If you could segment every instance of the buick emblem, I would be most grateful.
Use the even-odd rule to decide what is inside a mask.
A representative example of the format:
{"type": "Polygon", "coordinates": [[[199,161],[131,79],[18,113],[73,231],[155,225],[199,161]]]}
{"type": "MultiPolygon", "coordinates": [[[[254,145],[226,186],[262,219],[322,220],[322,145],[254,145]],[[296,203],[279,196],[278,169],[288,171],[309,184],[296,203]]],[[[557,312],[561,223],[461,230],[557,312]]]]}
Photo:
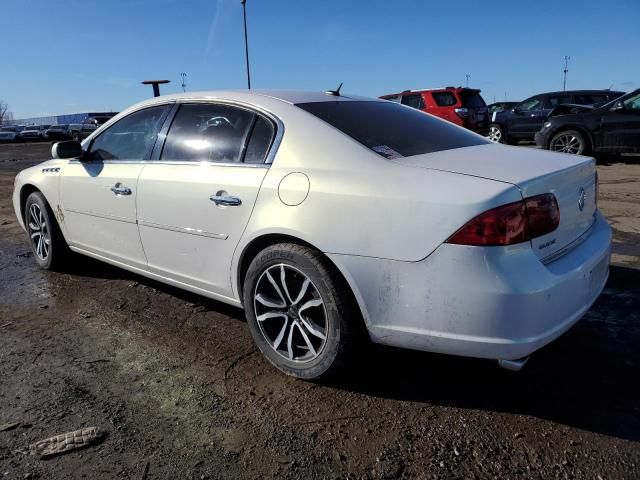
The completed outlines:
{"type": "Polygon", "coordinates": [[[580,211],[583,211],[585,204],[586,197],[586,193],[583,187],[580,187],[578,194],[578,206],[580,211]]]}

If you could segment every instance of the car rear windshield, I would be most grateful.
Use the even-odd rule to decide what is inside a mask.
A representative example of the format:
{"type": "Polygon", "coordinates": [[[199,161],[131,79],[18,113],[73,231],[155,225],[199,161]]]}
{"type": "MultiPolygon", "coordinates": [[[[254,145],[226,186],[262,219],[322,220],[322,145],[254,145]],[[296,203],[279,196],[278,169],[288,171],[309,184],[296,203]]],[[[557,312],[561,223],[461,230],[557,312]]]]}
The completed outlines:
{"type": "Polygon", "coordinates": [[[486,105],[483,99],[480,94],[473,92],[466,92],[462,91],[462,101],[463,107],[472,108],[478,108],[485,107],[486,105]]]}
{"type": "Polygon", "coordinates": [[[381,101],[328,101],[326,102],[300,103],[297,106],[326,122],[375,152],[387,158],[398,158],[490,143],[488,140],[447,122],[415,109],[391,102],[381,101]]]}

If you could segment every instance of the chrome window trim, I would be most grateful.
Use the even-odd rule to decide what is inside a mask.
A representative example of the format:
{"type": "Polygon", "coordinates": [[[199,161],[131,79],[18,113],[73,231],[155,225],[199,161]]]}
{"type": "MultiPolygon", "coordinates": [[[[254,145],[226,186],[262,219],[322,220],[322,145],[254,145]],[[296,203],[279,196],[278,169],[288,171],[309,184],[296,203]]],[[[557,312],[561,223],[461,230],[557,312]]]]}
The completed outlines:
{"type": "Polygon", "coordinates": [[[72,159],[68,161],[71,164],[94,164],[98,163],[107,164],[131,164],[154,165],[158,164],[173,165],[188,165],[196,167],[199,166],[212,166],[235,167],[262,168],[269,168],[271,164],[247,164],[236,162],[189,161],[171,160],[115,160],[93,161],[81,161],[77,159],[72,159]]]}

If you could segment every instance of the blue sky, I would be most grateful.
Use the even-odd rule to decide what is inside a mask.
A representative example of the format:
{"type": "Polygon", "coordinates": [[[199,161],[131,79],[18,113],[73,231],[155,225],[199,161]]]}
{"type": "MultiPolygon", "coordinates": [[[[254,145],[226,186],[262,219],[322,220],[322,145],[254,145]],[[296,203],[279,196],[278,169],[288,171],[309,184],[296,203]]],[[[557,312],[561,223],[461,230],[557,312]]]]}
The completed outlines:
{"type": "MultiPolygon", "coordinates": [[[[247,0],[252,86],[258,88],[325,90],[344,81],[343,91],[372,97],[411,88],[464,84],[467,72],[471,75],[470,86],[481,88],[487,103],[497,99],[523,99],[532,94],[562,88],[563,56],[571,55],[567,88],[613,88],[627,91],[640,87],[640,0],[581,1],[561,0],[511,1],[334,0],[247,0]]],[[[246,87],[240,0],[1,0],[3,49],[0,65],[0,98],[8,103],[16,118],[97,110],[118,110],[150,96],[151,89],[138,83],[147,78],[167,78],[173,82],[163,88],[163,94],[180,91],[180,72],[186,72],[188,91],[246,87]]]]}

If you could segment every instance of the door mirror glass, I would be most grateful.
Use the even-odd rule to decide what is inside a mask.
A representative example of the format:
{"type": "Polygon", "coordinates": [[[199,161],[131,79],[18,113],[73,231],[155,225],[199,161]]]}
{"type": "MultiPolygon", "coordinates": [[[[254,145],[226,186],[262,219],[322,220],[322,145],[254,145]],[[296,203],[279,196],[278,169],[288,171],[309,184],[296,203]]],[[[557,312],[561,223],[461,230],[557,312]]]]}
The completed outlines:
{"type": "Polygon", "coordinates": [[[71,159],[78,158],[82,157],[83,153],[82,147],[80,143],[76,141],[71,140],[67,141],[56,142],[52,147],[51,154],[54,159],[71,159]]]}

